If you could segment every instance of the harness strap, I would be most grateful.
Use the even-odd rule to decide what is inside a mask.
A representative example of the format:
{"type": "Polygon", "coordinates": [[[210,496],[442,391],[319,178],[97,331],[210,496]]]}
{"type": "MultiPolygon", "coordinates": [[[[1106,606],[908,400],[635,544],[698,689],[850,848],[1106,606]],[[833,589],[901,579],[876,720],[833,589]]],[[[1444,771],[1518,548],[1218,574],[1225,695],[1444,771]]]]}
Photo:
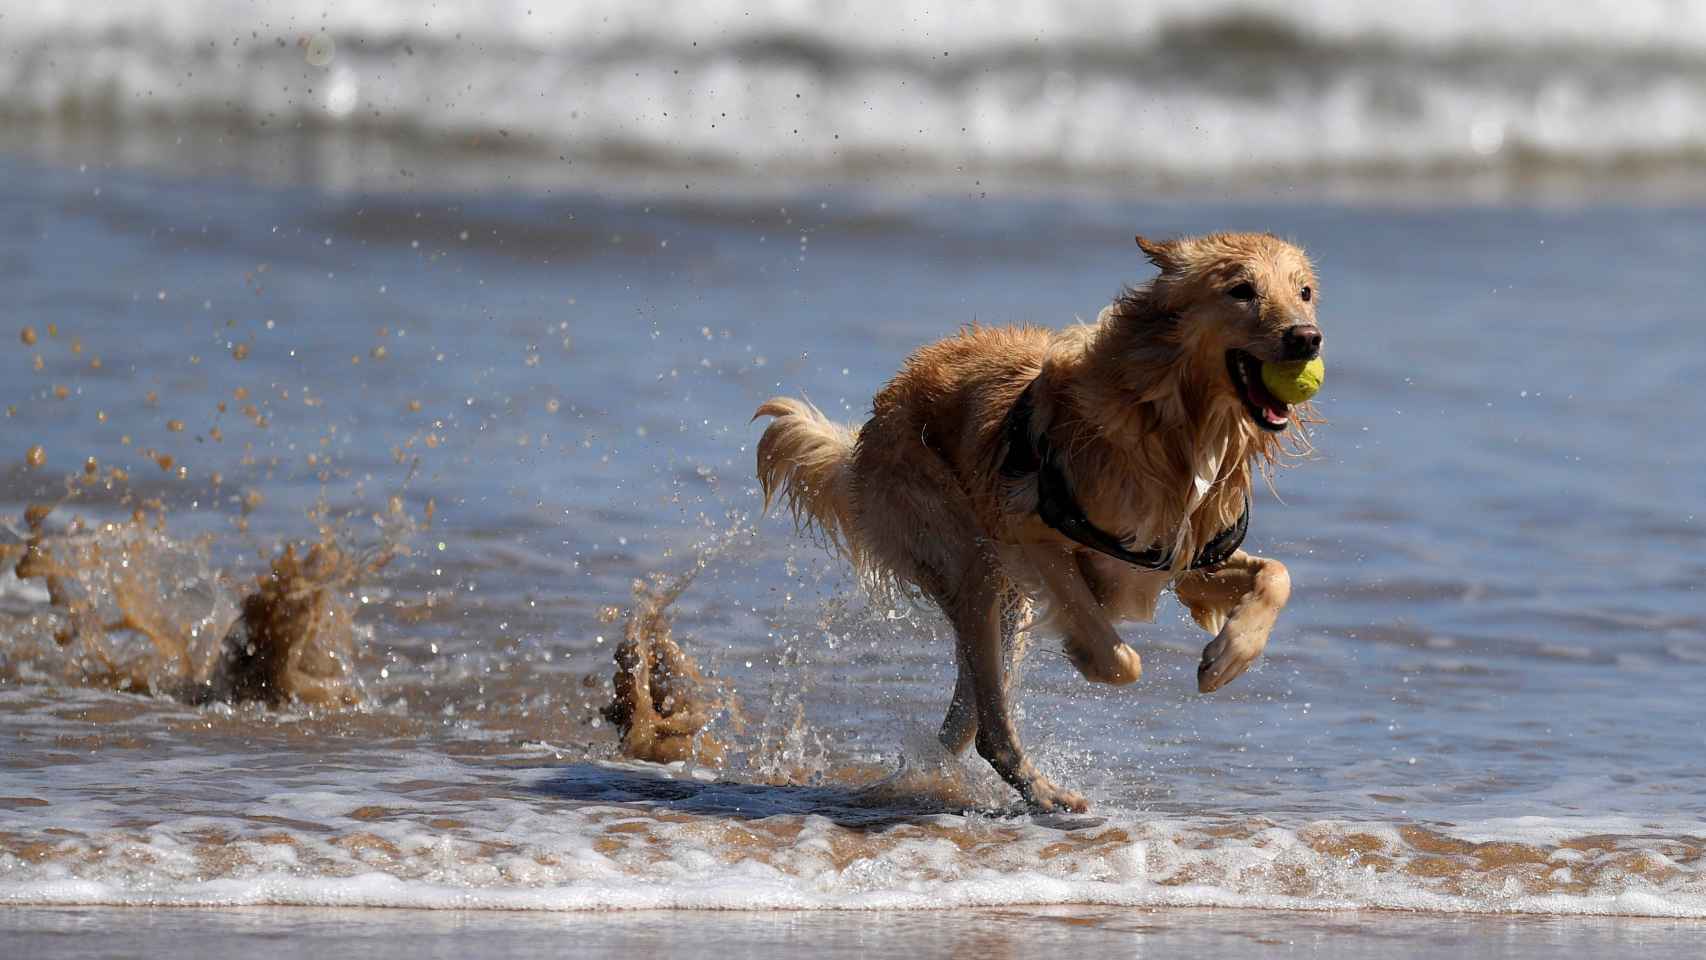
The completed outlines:
{"type": "MultiPolygon", "coordinates": [[[[1080,545],[1140,568],[1159,571],[1173,568],[1174,548],[1158,543],[1139,553],[1129,548],[1129,538],[1120,538],[1094,524],[1074,496],[1062,469],[1054,460],[1046,435],[1033,436],[1031,428],[1034,413],[1033,380],[1016,399],[1003,424],[1008,451],[1001,465],[1001,473],[1010,480],[1036,474],[1038,498],[1037,514],[1044,523],[1080,545]]],[[[1195,570],[1217,567],[1227,561],[1243,542],[1248,530],[1250,503],[1247,495],[1244,510],[1234,525],[1219,533],[1199,550],[1188,569],[1195,570]]]]}

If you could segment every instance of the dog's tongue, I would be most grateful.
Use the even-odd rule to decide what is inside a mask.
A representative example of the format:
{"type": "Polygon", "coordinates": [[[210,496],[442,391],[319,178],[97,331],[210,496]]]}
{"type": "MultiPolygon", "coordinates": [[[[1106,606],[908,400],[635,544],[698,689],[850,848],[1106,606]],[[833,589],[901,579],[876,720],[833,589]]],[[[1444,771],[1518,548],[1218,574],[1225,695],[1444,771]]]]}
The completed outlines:
{"type": "Polygon", "coordinates": [[[1274,397],[1257,379],[1252,378],[1247,384],[1247,396],[1251,403],[1262,411],[1264,416],[1272,423],[1277,424],[1285,422],[1288,416],[1289,409],[1288,405],[1274,397]]]}

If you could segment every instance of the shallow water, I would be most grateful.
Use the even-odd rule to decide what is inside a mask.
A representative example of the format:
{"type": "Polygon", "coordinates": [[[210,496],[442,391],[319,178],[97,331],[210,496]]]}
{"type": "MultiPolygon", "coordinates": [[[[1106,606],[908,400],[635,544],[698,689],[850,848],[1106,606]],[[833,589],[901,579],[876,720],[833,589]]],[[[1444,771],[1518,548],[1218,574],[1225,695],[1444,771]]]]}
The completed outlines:
{"type": "Polygon", "coordinates": [[[1437,207],[918,194],[837,187],[764,194],[353,193],[23,164],[0,160],[0,273],[8,282],[0,513],[60,499],[89,456],[129,481],[81,485],[51,522],[123,520],[141,500],[161,500],[179,597],[234,600],[285,538],[381,542],[391,502],[431,524],[408,540],[413,553],[356,586],[358,710],[205,706],[106,688],[89,663],[51,639],[59,624],[39,580],[0,579],[0,899],[15,904],[321,905],[569,910],[660,907],[1226,906],[1706,917],[1706,801],[1698,704],[1706,682],[1699,489],[1697,265],[1706,249],[1706,211],[1661,206],[1437,207]],[[932,740],[951,685],[951,651],[935,615],[865,602],[838,564],[756,509],[750,410],[771,393],[796,393],[853,419],[907,351],[968,321],[1070,323],[1145,274],[1130,234],[1265,228],[1299,239],[1320,263],[1329,366],[1315,455],[1259,496],[1248,546],[1290,565],[1297,590],[1264,659],[1227,690],[1200,697],[1192,674],[1204,638],[1169,600],[1157,625],[1127,628],[1147,662],[1142,682],[1116,691],[1086,686],[1045,639],[1025,668],[1022,727],[1041,767],[1091,796],[1088,817],[1028,818],[982,764],[941,757],[932,740]],[[620,762],[602,708],[633,579],[706,567],[674,607],[676,636],[734,702],[712,727],[730,753],[720,769],[620,762]]]}

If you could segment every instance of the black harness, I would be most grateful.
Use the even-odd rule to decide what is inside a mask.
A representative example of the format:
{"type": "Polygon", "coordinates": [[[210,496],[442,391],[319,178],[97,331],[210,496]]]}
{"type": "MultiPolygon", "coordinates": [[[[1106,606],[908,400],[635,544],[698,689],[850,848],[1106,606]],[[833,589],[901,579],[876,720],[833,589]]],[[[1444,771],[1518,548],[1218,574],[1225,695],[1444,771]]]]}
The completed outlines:
{"type": "MultiPolygon", "coordinates": [[[[1000,470],[1005,478],[1017,480],[1035,473],[1038,499],[1037,514],[1045,524],[1079,544],[1139,568],[1158,571],[1171,569],[1175,558],[1173,548],[1158,543],[1139,553],[1128,548],[1129,538],[1122,539],[1094,525],[1073,495],[1068,481],[1052,455],[1046,435],[1033,435],[1031,427],[1034,413],[1033,382],[1016,399],[1003,424],[1008,448],[1000,470]]],[[[1244,510],[1234,525],[1218,534],[1197,553],[1190,565],[1191,570],[1214,568],[1226,562],[1243,543],[1248,529],[1250,506],[1247,497],[1244,510]]]]}

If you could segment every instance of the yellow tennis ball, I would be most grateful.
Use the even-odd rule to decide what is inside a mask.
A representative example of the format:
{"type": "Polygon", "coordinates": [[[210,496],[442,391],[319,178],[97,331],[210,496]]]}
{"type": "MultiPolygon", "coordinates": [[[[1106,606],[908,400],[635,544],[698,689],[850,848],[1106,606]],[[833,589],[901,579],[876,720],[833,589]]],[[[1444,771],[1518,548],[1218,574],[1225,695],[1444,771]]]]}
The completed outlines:
{"type": "Polygon", "coordinates": [[[1261,378],[1264,385],[1274,397],[1288,404],[1298,404],[1308,401],[1319,391],[1324,379],[1324,361],[1319,357],[1307,361],[1269,362],[1262,364],[1261,378]]]}

